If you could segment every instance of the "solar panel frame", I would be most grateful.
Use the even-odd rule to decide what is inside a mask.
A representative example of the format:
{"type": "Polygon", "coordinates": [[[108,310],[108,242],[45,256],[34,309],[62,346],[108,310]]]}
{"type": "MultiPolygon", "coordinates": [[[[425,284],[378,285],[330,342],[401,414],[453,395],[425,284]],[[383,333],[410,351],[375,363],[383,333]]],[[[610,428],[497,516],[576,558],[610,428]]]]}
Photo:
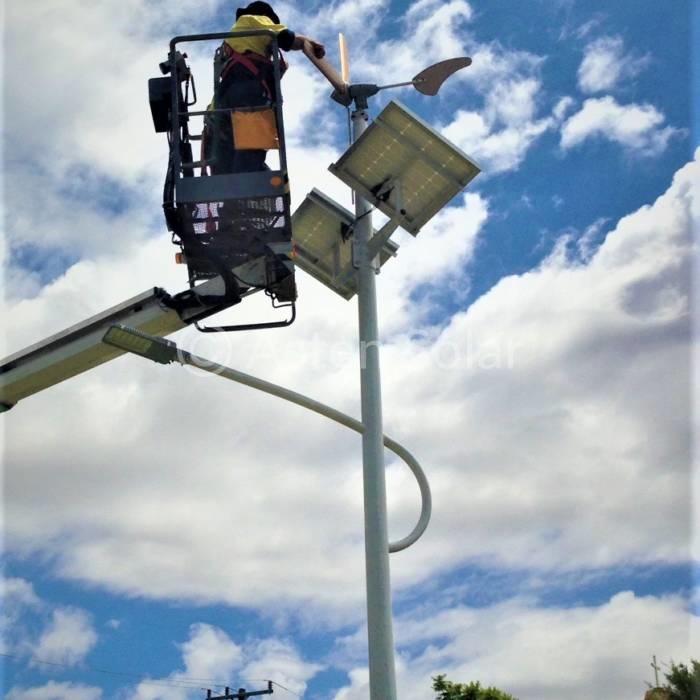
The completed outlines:
{"type": "MultiPolygon", "coordinates": [[[[357,280],[356,271],[353,265],[352,240],[350,236],[343,238],[343,226],[348,227],[348,233],[356,221],[352,213],[318,190],[314,188],[292,215],[292,233],[294,249],[294,263],[303,270],[347,300],[351,299],[357,292],[357,280]]],[[[379,261],[381,266],[397,252],[399,246],[388,240],[383,246],[379,254],[379,261]]]]}
{"type": "Polygon", "coordinates": [[[407,231],[414,235],[455,196],[467,186],[481,170],[478,164],[400,103],[391,101],[350,148],[328,169],[340,179],[407,231]],[[392,187],[387,197],[377,197],[378,190],[384,185],[392,187]],[[424,192],[431,186],[433,192],[424,192]]]}

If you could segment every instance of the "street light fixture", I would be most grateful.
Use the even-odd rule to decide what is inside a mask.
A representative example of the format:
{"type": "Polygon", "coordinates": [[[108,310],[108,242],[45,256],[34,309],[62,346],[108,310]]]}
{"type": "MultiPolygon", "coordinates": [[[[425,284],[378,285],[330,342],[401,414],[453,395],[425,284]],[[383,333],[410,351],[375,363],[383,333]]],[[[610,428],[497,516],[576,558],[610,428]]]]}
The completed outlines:
{"type": "Polygon", "coordinates": [[[103,342],[125,351],[133,353],[162,364],[168,364],[177,360],[178,349],[174,342],[163,338],[152,336],[146,333],[121,324],[117,324],[110,327],[103,337],[103,342]]]}

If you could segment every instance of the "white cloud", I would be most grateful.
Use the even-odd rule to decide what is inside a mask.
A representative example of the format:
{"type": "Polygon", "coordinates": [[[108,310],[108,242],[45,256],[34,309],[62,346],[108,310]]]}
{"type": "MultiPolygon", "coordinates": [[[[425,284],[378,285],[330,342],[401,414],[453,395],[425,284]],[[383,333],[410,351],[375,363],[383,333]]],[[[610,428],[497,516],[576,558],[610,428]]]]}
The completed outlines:
{"type": "Polygon", "coordinates": [[[441,296],[449,289],[455,300],[465,299],[469,291],[469,284],[463,273],[464,268],[472,258],[479,234],[488,217],[488,202],[478,194],[464,194],[457,202],[457,206],[449,206],[438,213],[421,231],[417,239],[407,235],[396,235],[395,239],[401,242],[397,260],[385,263],[379,282],[383,300],[380,321],[383,334],[390,335],[423,325],[423,319],[433,311],[433,295],[441,296]],[[424,301],[420,303],[411,297],[411,291],[422,285],[425,291],[429,290],[424,301]]]}
{"type": "Polygon", "coordinates": [[[537,76],[544,62],[544,58],[525,51],[507,49],[497,41],[493,41],[486,43],[478,43],[473,40],[466,47],[473,60],[472,66],[458,74],[469,85],[474,85],[480,94],[487,95],[491,89],[497,86],[504,81],[522,80],[533,76],[537,76]]]}
{"type": "Polygon", "coordinates": [[[272,680],[296,694],[304,694],[307,682],[323,667],[303,660],[297,648],[287,641],[272,638],[264,639],[251,638],[243,645],[236,644],[222,629],[199,623],[191,626],[189,639],[181,645],[183,669],[161,679],[149,679],[139,684],[130,695],[130,700],[183,700],[200,695],[202,683],[240,687],[241,683],[250,682],[249,689],[268,680],[272,680]]]}
{"type": "MultiPolygon", "coordinates": [[[[468,55],[466,48],[471,39],[466,29],[472,16],[471,6],[463,0],[452,0],[445,2],[434,0],[422,0],[413,4],[401,19],[402,35],[399,39],[377,41],[379,23],[366,16],[357,28],[348,34],[348,43],[351,59],[351,74],[354,80],[366,80],[370,78],[384,84],[406,81],[431,64],[441,60],[461,55],[468,55]],[[411,36],[410,42],[405,41],[406,36],[411,36]]],[[[353,6],[352,12],[357,13],[356,3],[347,3],[353,6]]]]}
{"type": "MultiPolygon", "coordinates": [[[[319,8],[314,12],[308,12],[299,8],[298,4],[290,3],[280,7],[279,15],[295,31],[318,38],[326,37],[336,39],[335,30],[340,27],[351,41],[355,38],[375,34],[382,17],[386,12],[386,6],[383,0],[337,0],[319,8]]],[[[350,49],[356,48],[358,44],[350,43],[350,49]]],[[[335,45],[326,47],[332,50],[335,45]]]]}
{"type": "Polygon", "coordinates": [[[21,578],[0,578],[2,586],[2,613],[0,617],[1,651],[19,659],[27,659],[31,665],[41,667],[42,662],[73,666],[82,662],[97,641],[97,636],[93,628],[91,619],[87,612],[79,608],[56,607],[38,597],[31,583],[21,578]]]}
{"type": "Polygon", "coordinates": [[[607,96],[602,98],[587,99],[580,110],[569,118],[562,126],[561,141],[562,148],[569,149],[579,145],[590,138],[606,138],[621,145],[628,150],[642,155],[653,156],[660,154],[666,149],[671,138],[679,134],[679,130],[670,126],[664,126],[665,116],[650,104],[638,104],[620,105],[613,97],[607,96]]]}
{"type": "Polygon", "coordinates": [[[190,639],[181,646],[186,676],[208,677],[226,676],[241,661],[241,648],[236,644],[221,630],[206,624],[192,625],[190,632],[190,639]]]}
{"type": "Polygon", "coordinates": [[[40,605],[40,600],[36,594],[31,582],[18,578],[2,578],[0,581],[2,585],[2,589],[3,606],[5,611],[13,607],[22,607],[27,606],[32,607],[36,607],[40,605]]]}
{"type": "Polygon", "coordinates": [[[51,681],[42,686],[32,687],[14,687],[9,690],[5,700],[100,700],[102,693],[101,689],[80,684],[76,684],[68,682],[59,682],[51,681]]]}
{"type": "MultiPolygon", "coordinates": [[[[437,504],[425,541],[392,561],[398,590],[475,558],[505,566],[551,569],[614,565],[623,562],[685,560],[689,536],[688,467],[687,267],[692,207],[697,207],[697,163],[685,168],[664,196],[614,225],[600,251],[581,262],[554,255],[539,269],[505,279],[469,309],[436,328],[427,323],[429,304],[416,309],[411,295],[419,285],[466,284],[459,275],[489,214],[486,198],[471,193],[441,214],[416,240],[406,237],[397,261],[389,262],[380,277],[386,427],[426,464],[437,504]],[[420,344],[406,337],[416,317],[426,334],[420,344]]],[[[304,617],[310,625],[354,621],[363,615],[362,496],[357,437],[318,418],[229,383],[124,358],[25,401],[2,419],[8,427],[5,453],[7,546],[12,553],[45,555],[58,574],[119,593],[176,600],[219,601],[304,617]]],[[[167,237],[117,239],[130,222],[97,209],[72,218],[56,238],[38,217],[17,231],[39,245],[68,243],[91,253],[31,299],[10,299],[6,316],[13,351],[157,283],[173,290],[184,285],[182,273],[169,264],[167,237]],[[95,230],[110,233],[91,244],[95,230]]],[[[279,333],[198,339],[198,352],[225,355],[227,362],[359,415],[355,343],[356,309],[300,274],[301,299],[297,324],[279,333]],[[328,350],[336,341],[349,347],[347,362],[331,363],[328,350]]],[[[538,118],[542,97],[537,56],[511,53],[496,45],[476,45],[475,62],[462,79],[483,98],[488,110],[459,113],[446,134],[468,150],[474,133],[484,138],[483,156],[494,171],[516,167],[539,136],[571,108],[570,98],[558,101],[551,117],[538,118]],[[518,97],[506,109],[496,98],[510,90],[518,97]]],[[[403,466],[389,462],[392,537],[404,535],[414,523],[418,506],[415,486],[403,466]]],[[[334,150],[323,143],[293,156],[299,174],[308,167],[322,171],[334,150]]],[[[133,218],[148,228],[149,216],[158,216],[157,195],[145,192],[133,218]]],[[[638,136],[647,145],[662,128],[653,107],[637,108],[648,125],[638,136]]],[[[568,119],[569,147],[593,133],[580,114],[568,119]]],[[[63,221],[67,212],[58,193],[45,197],[51,221],[63,221]]],[[[465,3],[448,3],[444,11],[469,21],[465,3]]],[[[410,20],[428,22],[430,3],[423,3],[410,20]]],[[[251,314],[254,301],[225,315],[237,319],[251,314]]],[[[439,51],[424,26],[420,35],[431,52],[439,51]]],[[[192,346],[196,333],[186,330],[177,340],[192,346]]],[[[109,148],[99,157],[107,168],[116,156],[109,148]]],[[[164,144],[157,138],[159,169],[164,144]]],[[[117,157],[119,175],[129,164],[117,157]]]]}
{"type": "MultiPolygon", "coordinates": [[[[396,564],[395,577],[412,576],[444,559],[446,569],[454,565],[455,557],[514,566],[592,567],[613,565],[615,561],[685,561],[689,555],[691,524],[689,430],[689,272],[693,222],[698,210],[698,162],[679,171],[670,190],[654,203],[621,220],[587,265],[554,256],[539,270],[504,279],[467,311],[458,315],[433,343],[422,346],[401,340],[384,352],[384,363],[402,366],[402,374],[389,374],[385,388],[387,432],[411,444],[416,454],[430,454],[435,515],[424,544],[396,564]],[[638,512],[666,513],[652,522],[638,512]]],[[[407,499],[413,485],[402,474],[389,491],[407,499]]]]}
{"type": "MultiPolygon", "coordinates": [[[[648,664],[652,652],[660,659],[687,659],[692,652],[689,630],[689,620],[684,601],[677,597],[658,598],[637,596],[623,591],[599,607],[540,608],[525,599],[515,599],[485,608],[449,608],[400,618],[396,628],[397,643],[401,649],[397,669],[399,695],[406,700],[421,700],[429,695],[432,677],[444,672],[450,680],[465,682],[479,680],[484,686],[493,685],[523,700],[588,700],[592,697],[613,697],[619,700],[638,700],[644,692],[646,680],[650,680],[648,664]]],[[[355,668],[350,673],[350,685],[337,693],[333,700],[359,700],[368,696],[367,677],[365,670],[355,668]]]]}
{"type": "Polygon", "coordinates": [[[243,677],[251,681],[263,679],[273,680],[293,693],[302,696],[306,690],[307,682],[323,669],[322,665],[304,661],[299,652],[292,643],[276,639],[265,639],[247,646],[247,652],[249,658],[248,662],[241,672],[243,677]]]}
{"type": "Polygon", "coordinates": [[[535,117],[537,97],[542,87],[540,82],[530,77],[520,80],[504,81],[496,85],[492,91],[488,94],[485,107],[485,114],[488,121],[493,124],[500,123],[511,126],[530,121],[535,117]]]}
{"type": "MultiPolygon", "coordinates": [[[[689,545],[687,287],[692,207],[697,207],[697,162],[683,169],[665,195],[619,222],[587,264],[553,257],[541,269],[505,279],[442,330],[430,328],[420,344],[408,339],[411,306],[404,303],[420,263],[384,268],[389,291],[382,314],[402,310],[382,351],[386,432],[409,446],[429,472],[435,499],[434,519],[422,543],[394,560],[394,578],[400,590],[459,563],[479,558],[510,566],[569,568],[613,565],[620,561],[684,561],[689,545]]],[[[321,607],[328,623],[361,615],[363,601],[361,489],[356,437],[319,418],[216,378],[203,379],[176,367],[160,367],[125,358],[27,400],[7,415],[6,469],[8,544],[15,552],[50,551],[61,574],[134,595],[226,602],[315,616],[321,607]],[[32,440],[40,424],[43,442],[32,440]]],[[[354,415],[359,414],[353,350],[340,366],[329,365],[330,342],[343,341],[354,347],[355,308],[301,277],[301,318],[282,334],[200,339],[196,350],[203,354],[225,352],[229,364],[312,395],[354,415]]],[[[42,337],[56,308],[63,306],[79,318],[85,290],[98,278],[119,295],[133,283],[128,271],[148,267],[158,256],[156,242],[125,264],[110,260],[72,272],[37,297],[10,309],[10,326],[42,337]]],[[[390,467],[391,537],[404,536],[414,523],[418,507],[415,486],[403,466],[390,467]]],[[[484,201],[473,197],[464,201],[473,211],[472,233],[484,216],[484,201]]],[[[460,228],[453,222],[434,233],[458,243],[460,228]]],[[[421,239],[405,241],[406,261],[421,239]]],[[[433,276],[450,265],[446,254],[433,276]]],[[[179,342],[190,343],[196,334],[187,331],[179,342]]]]}
{"type": "Polygon", "coordinates": [[[0,577],[2,596],[2,611],[0,615],[0,653],[10,653],[22,645],[25,634],[21,624],[21,618],[28,611],[35,611],[42,608],[42,603],[36,594],[31,583],[23,579],[17,578],[8,578],[0,577]]]}
{"type": "Polygon", "coordinates": [[[606,219],[600,219],[589,225],[577,241],[576,246],[582,260],[588,261],[597,250],[601,233],[608,222],[606,219]]]}
{"type": "Polygon", "coordinates": [[[541,81],[537,76],[541,61],[529,54],[509,53],[497,46],[479,48],[469,73],[463,78],[485,96],[483,109],[458,109],[452,121],[441,129],[442,133],[483,166],[485,177],[518,169],[533,146],[545,133],[558,127],[573,104],[572,97],[560,97],[548,114],[542,114],[542,104],[546,98],[541,81]]]}
{"type": "Polygon", "coordinates": [[[570,97],[567,96],[560,99],[556,104],[552,112],[555,119],[560,122],[563,120],[569,110],[575,105],[575,101],[570,97]]]}
{"type": "Polygon", "coordinates": [[[183,670],[174,672],[166,678],[142,681],[133,691],[130,700],[177,700],[189,697],[188,685],[193,690],[198,690],[204,682],[227,684],[227,679],[233,678],[236,670],[240,665],[242,657],[242,649],[222,630],[213,626],[199,623],[191,625],[189,639],[179,646],[182,653],[183,670]]]}
{"type": "Polygon", "coordinates": [[[68,608],[60,608],[53,611],[51,622],[43,632],[33,647],[32,652],[38,663],[43,662],[54,663],[73,666],[82,662],[98,641],[97,635],[93,628],[90,616],[84,610],[68,608]]]}
{"type": "Polygon", "coordinates": [[[649,62],[648,57],[638,58],[624,52],[624,42],[622,37],[602,37],[589,43],[586,47],[583,59],[578,71],[578,80],[580,89],[586,93],[593,93],[611,90],[618,86],[621,81],[630,79],[636,76],[649,62]]]}
{"type": "Polygon", "coordinates": [[[489,122],[479,113],[462,110],[458,110],[454,120],[441,130],[445,136],[477,161],[483,169],[484,177],[517,169],[521,164],[529,151],[538,138],[555,125],[552,119],[545,118],[533,121],[525,121],[517,125],[513,124],[500,128],[489,122]]]}

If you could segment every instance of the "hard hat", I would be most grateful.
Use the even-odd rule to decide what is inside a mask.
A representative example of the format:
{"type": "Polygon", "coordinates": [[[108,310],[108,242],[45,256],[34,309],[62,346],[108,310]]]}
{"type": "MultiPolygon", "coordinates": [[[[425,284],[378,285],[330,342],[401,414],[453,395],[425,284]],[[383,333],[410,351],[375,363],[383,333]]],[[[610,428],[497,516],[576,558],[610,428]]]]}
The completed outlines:
{"type": "Polygon", "coordinates": [[[256,0],[244,8],[238,8],[236,12],[236,17],[237,21],[242,15],[255,15],[268,17],[270,19],[276,24],[280,24],[279,18],[272,8],[268,3],[258,0],[256,0]]]}

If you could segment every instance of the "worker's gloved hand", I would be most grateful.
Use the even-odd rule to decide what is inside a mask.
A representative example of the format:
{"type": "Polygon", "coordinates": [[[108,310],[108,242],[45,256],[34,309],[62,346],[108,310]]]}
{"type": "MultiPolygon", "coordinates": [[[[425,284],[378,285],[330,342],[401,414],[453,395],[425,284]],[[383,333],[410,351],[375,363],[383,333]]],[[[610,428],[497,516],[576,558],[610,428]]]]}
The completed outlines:
{"type": "Polygon", "coordinates": [[[312,40],[309,40],[313,48],[313,52],[316,58],[320,59],[324,57],[326,52],[324,45],[319,43],[312,40]]]}
{"type": "Polygon", "coordinates": [[[325,56],[325,49],[324,45],[305,36],[299,35],[297,34],[295,41],[292,47],[295,50],[299,50],[303,49],[304,42],[308,42],[311,46],[313,54],[316,58],[320,59],[325,56]]]}

